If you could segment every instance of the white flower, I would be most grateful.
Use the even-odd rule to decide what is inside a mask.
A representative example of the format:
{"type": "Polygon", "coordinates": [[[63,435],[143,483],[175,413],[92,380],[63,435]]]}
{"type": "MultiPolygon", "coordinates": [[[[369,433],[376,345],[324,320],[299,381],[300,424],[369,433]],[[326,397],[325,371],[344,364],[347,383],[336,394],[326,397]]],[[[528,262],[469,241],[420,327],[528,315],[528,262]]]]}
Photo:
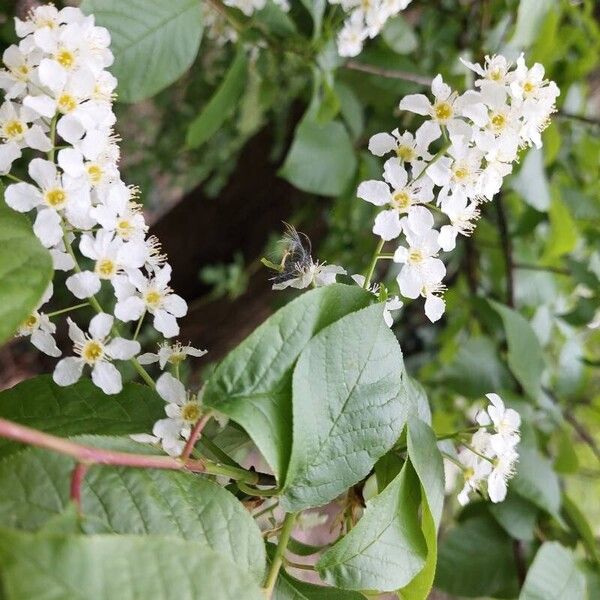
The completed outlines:
{"type": "Polygon", "coordinates": [[[67,279],[66,284],[68,288],[76,297],[81,299],[93,296],[100,290],[102,280],[114,281],[116,277],[124,272],[139,268],[145,263],[145,245],[141,242],[134,241],[125,243],[120,238],[116,238],[112,232],[101,229],[94,238],[90,233],[82,235],[79,247],[81,253],[95,262],[93,271],[84,271],[73,275],[67,279]]]}
{"type": "Polygon", "coordinates": [[[475,227],[475,221],[479,218],[480,214],[476,202],[469,202],[465,194],[457,190],[455,193],[445,199],[441,205],[441,209],[449,218],[452,224],[442,226],[438,239],[438,243],[444,251],[450,251],[454,249],[456,245],[456,236],[459,234],[466,236],[470,235],[475,227]]]}
{"type": "Polygon", "coordinates": [[[396,155],[399,161],[411,164],[415,170],[420,171],[424,162],[431,160],[433,156],[428,152],[429,145],[441,135],[440,127],[430,121],[426,121],[417,130],[414,136],[411,132],[405,131],[402,135],[397,128],[391,134],[385,133],[379,133],[374,135],[370,138],[368,147],[370,152],[376,156],[382,156],[393,151],[396,155]]]}
{"type": "Polygon", "coordinates": [[[519,430],[521,422],[521,418],[518,412],[513,409],[506,408],[500,396],[494,393],[489,393],[485,395],[491,403],[487,408],[485,412],[480,412],[477,417],[477,421],[480,425],[485,426],[492,425],[498,436],[504,439],[508,442],[516,443],[519,438],[519,430]]]}
{"type": "Polygon", "coordinates": [[[475,452],[468,448],[461,448],[458,454],[458,459],[463,466],[464,486],[458,496],[459,503],[464,506],[468,503],[470,493],[479,491],[492,470],[492,462],[480,456],[485,454],[489,450],[490,436],[483,430],[478,430],[472,437],[470,445],[475,452]]]}
{"type": "Polygon", "coordinates": [[[86,364],[92,368],[92,380],[105,394],[118,394],[122,389],[122,381],[121,374],[111,362],[113,360],[129,360],[139,353],[141,345],[137,342],[118,337],[112,339],[108,338],[113,324],[113,317],[105,313],[101,313],[92,318],[89,327],[89,334],[85,334],[69,317],[69,336],[74,343],[74,351],[77,356],[64,358],[56,366],[53,376],[54,381],[59,385],[66,386],[73,384],[80,379],[83,368],[86,364]]]}
{"type": "Polygon", "coordinates": [[[5,89],[5,98],[8,100],[14,99],[26,93],[28,84],[30,82],[32,75],[36,74],[36,69],[42,54],[40,51],[23,52],[19,46],[11,45],[3,52],[3,61],[7,69],[0,71],[0,88],[5,89]]]}
{"type": "Polygon", "coordinates": [[[57,30],[60,24],[64,22],[61,14],[54,5],[49,4],[36,7],[30,12],[26,21],[15,17],[15,28],[17,36],[22,38],[40,30],[57,30]]]}
{"type": "Polygon", "coordinates": [[[408,173],[396,158],[391,158],[384,164],[384,177],[391,187],[391,191],[385,182],[374,180],[362,182],[356,192],[359,197],[378,206],[388,205],[390,208],[378,214],[372,231],[386,241],[394,239],[400,235],[402,229],[400,215],[404,214],[413,215],[413,219],[428,219],[423,215],[428,210],[415,205],[428,202],[433,199],[432,182],[428,177],[423,177],[417,181],[408,182],[408,173]]]}
{"type": "Polygon", "coordinates": [[[52,284],[50,284],[44,294],[38,306],[27,318],[21,325],[15,334],[19,337],[29,337],[32,344],[41,351],[50,356],[57,357],[61,355],[53,336],[56,332],[56,327],[50,320],[47,315],[39,311],[40,307],[49,301],[52,296],[53,291],[52,284]]]}
{"type": "Polygon", "coordinates": [[[190,345],[182,345],[179,341],[171,346],[167,341],[159,345],[158,353],[146,353],[139,356],[138,361],[142,364],[150,364],[158,362],[162,371],[168,363],[177,365],[184,361],[188,356],[197,357],[201,357],[207,353],[207,350],[202,350],[195,348],[190,345]]]}
{"type": "Polygon", "coordinates": [[[146,311],[154,316],[154,327],[168,339],[179,334],[179,328],[176,319],[184,316],[187,312],[187,303],[178,295],[173,293],[172,289],[168,286],[171,276],[171,269],[170,265],[165,265],[150,278],[144,277],[140,271],[131,271],[127,277],[120,277],[115,283],[115,289],[118,301],[115,307],[115,316],[125,322],[139,319],[146,311]]]}
{"type": "Polygon", "coordinates": [[[409,298],[418,298],[426,286],[438,283],[442,280],[445,274],[445,267],[442,261],[436,257],[440,248],[438,241],[438,233],[433,227],[433,217],[430,212],[428,217],[413,218],[414,212],[403,219],[403,228],[405,232],[408,247],[400,246],[394,254],[394,261],[403,265],[397,279],[402,295],[409,298]]]}
{"type": "Polygon", "coordinates": [[[476,63],[472,63],[460,58],[460,60],[465,66],[479,75],[481,79],[475,80],[475,85],[479,87],[482,79],[498,85],[505,85],[509,79],[508,75],[511,65],[503,55],[496,55],[490,56],[486,55],[484,65],[482,66],[476,63]]]}
{"type": "Polygon", "coordinates": [[[202,407],[197,395],[189,395],[180,381],[168,373],[164,373],[156,382],[156,390],[163,400],[168,403],[165,409],[168,418],[157,421],[153,428],[153,435],[160,440],[164,450],[171,456],[179,456],[183,451],[185,444],[184,440],[187,440],[193,427],[202,415],[202,407]]]}
{"type": "Polygon", "coordinates": [[[224,4],[231,7],[237,8],[243,12],[247,16],[251,16],[255,11],[260,10],[266,6],[266,0],[224,0],[224,4]]]}
{"type": "Polygon", "coordinates": [[[288,278],[284,281],[280,281],[272,285],[272,290],[281,290],[290,287],[298,289],[303,289],[310,286],[319,287],[330,285],[336,282],[336,276],[340,274],[346,274],[346,270],[342,267],[337,265],[329,265],[324,263],[314,262],[310,258],[310,264],[302,266],[297,264],[295,273],[290,273],[288,278]]]}
{"type": "Polygon", "coordinates": [[[29,174],[39,187],[23,182],[9,185],[6,189],[5,195],[6,203],[12,208],[20,212],[26,212],[38,206],[39,210],[34,226],[34,233],[46,247],[52,247],[59,243],[63,234],[61,224],[63,215],[72,226],[79,228],[88,228],[94,224],[89,215],[91,204],[89,189],[82,181],[72,179],[65,175],[61,176],[52,162],[37,158],[32,160],[29,166],[29,174]]]}
{"type": "Polygon", "coordinates": [[[515,473],[515,466],[518,460],[518,454],[513,443],[500,436],[491,436],[490,443],[492,452],[495,456],[493,463],[493,467],[487,481],[487,489],[490,500],[495,503],[501,502],[505,499],[507,492],[507,481],[513,477],[515,473]]]}
{"type": "Polygon", "coordinates": [[[358,12],[354,12],[346,22],[338,35],[337,40],[338,52],[341,57],[352,57],[357,56],[361,52],[364,42],[368,36],[368,32],[365,26],[362,15],[358,12]]]}

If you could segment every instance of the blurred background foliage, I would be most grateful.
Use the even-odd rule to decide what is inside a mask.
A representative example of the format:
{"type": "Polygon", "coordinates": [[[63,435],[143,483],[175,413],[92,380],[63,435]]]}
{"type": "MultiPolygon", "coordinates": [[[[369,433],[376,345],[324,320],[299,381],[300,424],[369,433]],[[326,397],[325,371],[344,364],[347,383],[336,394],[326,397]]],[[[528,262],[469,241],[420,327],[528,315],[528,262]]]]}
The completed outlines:
{"type": "MultiPolygon", "coordinates": [[[[417,128],[416,116],[398,113],[397,104],[404,94],[427,91],[429,80],[439,72],[459,91],[470,85],[470,75],[457,59],[481,61],[486,54],[503,53],[514,59],[523,50],[529,64],[540,61],[560,87],[559,110],[544,136],[544,149],[525,151],[498,199],[486,205],[474,237],[462,238],[448,265],[447,313],[434,325],[409,304],[397,315],[395,327],[410,373],[424,386],[432,409],[435,432],[455,431],[469,422],[471,405],[489,391],[501,393],[524,417],[520,470],[507,502],[493,507],[477,502],[461,512],[457,524],[447,521],[436,585],[451,595],[515,597],[518,582],[542,541],[556,540],[573,549],[587,573],[590,598],[599,591],[597,538],[600,534],[600,252],[600,5],[592,0],[415,0],[353,61],[338,58],[334,38],[342,10],[318,0],[294,0],[287,14],[271,3],[250,18],[213,0],[205,11],[218,7],[237,31],[237,42],[222,44],[200,23],[187,24],[190,39],[182,41],[183,58],[156,82],[139,60],[117,58],[120,80],[137,82],[126,88],[117,107],[124,179],[141,187],[141,197],[181,279],[179,285],[192,308],[183,332],[193,344],[208,348],[214,361],[293,294],[271,294],[260,256],[275,257],[284,219],[310,234],[317,258],[345,266],[351,274],[364,271],[376,241],[370,230],[375,208],[355,198],[358,181],[380,175],[382,163],[367,152],[368,138],[376,132],[417,128]],[[173,216],[181,206],[187,207],[179,221],[173,216]],[[255,157],[267,170],[255,172],[255,157]]],[[[48,367],[19,342],[2,351],[2,387],[48,367]]],[[[4,46],[14,42],[12,16],[24,13],[31,2],[4,0],[0,2],[0,40],[4,46]]],[[[86,0],[83,6],[110,28],[101,10],[117,0],[86,0]]],[[[391,261],[383,261],[378,276],[394,291],[396,271],[391,261]]],[[[233,447],[247,441],[228,429],[222,436],[233,447]]],[[[121,10],[137,10],[146,0],[121,3],[121,10]]],[[[560,553],[548,557],[550,570],[566,559],[560,553]]]]}

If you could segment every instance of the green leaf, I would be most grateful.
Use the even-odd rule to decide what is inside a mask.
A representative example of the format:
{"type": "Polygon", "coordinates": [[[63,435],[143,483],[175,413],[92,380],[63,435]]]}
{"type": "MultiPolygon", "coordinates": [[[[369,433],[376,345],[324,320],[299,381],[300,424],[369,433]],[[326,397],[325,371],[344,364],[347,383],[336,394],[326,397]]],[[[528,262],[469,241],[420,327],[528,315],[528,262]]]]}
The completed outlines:
{"type": "MultiPolygon", "coordinates": [[[[25,381],[8,390],[0,392],[0,417],[8,419],[33,428],[64,437],[88,433],[107,435],[118,435],[148,432],[157,420],[164,417],[164,402],[155,391],[146,386],[127,382],[119,394],[107,396],[88,379],[82,379],[74,385],[62,387],[55,384],[50,375],[42,375],[25,381]]],[[[0,458],[22,449],[22,445],[0,438],[0,458]]]]}
{"type": "Polygon", "coordinates": [[[515,30],[509,44],[516,48],[523,49],[529,47],[536,39],[538,35],[539,29],[543,22],[546,15],[552,8],[556,6],[556,0],[520,0],[518,10],[515,30]]]}
{"type": "Polygon", "coordinates": [[[562,507],[567,519],[572,527],[576,530],[585,547],[587,552],[591,559],[595,562],[597,566],[600,566],[600,557],[593,529],[588,520],[577,504],[567,495],[563,493],[562,502],[562,507]]]}
{"type": "MultiPolygon", "coordinates": [[[[252,573],[258,581],[262,576],[265,564],[264,546],[260,532],[253,519],[240,502],[224,488],[203,477],[187,473],[172,472],[163,470],[90,467],[82,491],[82,506],[85,517],[84,528],[86,532],[109,532],[123,534],[171,535],[194,541],[226,556],[244,570],[252,573]]],[[[32,448],[0,461],[0,525],[32,531],[39,528],[64,511],[69,506],[69,481],[74,462],[67,457],[32,448]]],[[[115,448],[119,450],[140,453],[148,448],[132,441],[90,436],[82,436],[76,440],[92,446],[115,448]]]]}
{"type": "Polygon", "coordinates": [[[586,598],[586,584],[584,575],[577,566],[573,553],[556,542],[546,542],[539,549],[527,574],[525,582],[519,596],[519,600],[581,600],[586,598]]]}
{"type": "Polygon", "coordinates": [[[45,291],[52,279],[53,273],[52,259],[49,253],[38,241],[27,218],[6,206],[3,199],[4,188],[0,183],[0,340],[0,344],[9,338],[37,307],[45,291]]]}
{"type": "Polygon", "coordinates": [[[369,305],[373,300],[372,295],[356,286],[336,284],[307,292],[275,313],[225,358],[215,371],[206,385],[203,401],[205,405],[217,409],[241,425],[249,434],[277,476],[283,479],[290,455],[292,440],[292,370],[300,353],[312,337],[322,329],[349,313],[369,305]]]}
{"type": "Polygon", "coordinates": [[[512,541],[494,520],[489,516],[481,516],[469,519],[450,530],[442,541],[440,547],[435,586],[454,596],[478,597],[482,596],[513,597],[517,594],[518,584],[512,545],[512,541]]]}
{"type": "Polygon", "coordinates": [[[279,175],[301,190],[312,193],[325,196],[337,196],[344,192],[353,180],[357,165],[357,161],[349,134],[344,126],[339,121],[332,121],[325,123],[317,122],[306,116],[296,130],[294,140],[279,175]]]}
{"type": "Polygon", "coordinates": [[[84,0],[80,6],[86,14],[94,14],[97,24],[108,28],[112,39],[111,48],[115,58],[111,71],[119,81],[118,89],[119,100],[125,102],[136,102],[154,95],[178,79],[193,63],[197,55],[202,34],[202,14],[201,3],[196,0],[109,0],[84,0]]]}
{"type": "Polygon", "coordinates": [[[427,557],[425,565],[421,572],[417,574],[413,580],[398,593],[401,599],[408,600],[427,600],[434,580],[437,562],[437,531],[441,521],[444,499],[444,470],[442,456],[437,446],[437,440],[434,432],[428,425],[419,419],[411,418],[408,424],[408,451],[411,462],[417,474],[421,484],[422,504],[422,511],[421,524],[427,547],[427,557]]]}
{"type": "Polygon", "coordinates": [[[579,238],[577,226],[571,215],[569,210],[561,200],[558,191],[556,191],[549,210],[550,232],[547,238],[544,254],[544,260],[551,262],[560,257],[573,251],[579,238]]]}
{"type": "Polygon", "coordinates": [[[323,16],[327,5],[326,0],[301,0],[302,3],[311,15],[313,19],[314,26],[313,29],[313,38],[316,39],[320,36],[322,28],[323,16]]]}
{"type": "MultiPolygon", "coordinates": [[[[525,202],[537,210],[544,212],[548,211],[551,201],[550,189],[543,162],[543,150],[539,149],[532,149],[527,152],[518,174],[511,178],[511,184],[514,190],[520,194],[525,202]]],[[[539,0],[533,0],[534,3],[539,0]]]]}
{"type": "Polygon", "coordinates": [[[397,341],[383,319],[383,304],[379,303],[345,316],[316,335],[302,352],[293,374],[293,440],[291,457],[281,501],[286,511],[293,511],[325,504],[368,475],[376,461],[394,445],[401,433],[407,416],[409,403],[406,388],[406,378],[401,351],[397,341]]]}
{"type": "Polygon", "coordinates": [[[88,536],[71,536],[56,534],[28,534],[6,530],[0,532],[0,554],[2,565],[2,579],[7,600],[22,600],[26,599],[47,600],[67,599],[72,600],[114,600],[118,598],[174,598],[185,600],[265,600],[255,580],[222,556],[197,543],[167,536],[153,536],[149,537],[102,535],[88,536]]]}
{"type": "Polygon", "coordinates": [[[490,512],[498,522],[510,536],[518,540],[533,541],[534,537],[534,529],[537,522],[538,514],[538,510],[535,505],[510,490],[507,497],[503,502],[495,504],[490,504],[488,508],[490,512]]]}
{"type": "Polygon", "coordinates": [[[525,446],[522,444],[518,447],[519,461],[517,465],[517,472],[510,485],[514,491],[554,517],[560,519],[559,513],[561,500],[560,486],[558,476],[552,468],[550,461],[546,458],[536,449],[525,446]]]}
{"type": "Polygon", "coordinates": [[[537,400],[541,393],[541,378],[545,365],[542,349],[533,329],[528,321],[516,311],[495,301],[489,300],[490,304],[500,316],[503,322],[507,340],[508,348],[507,362],[512,372],[527,393],[532,399],[537,400]]]}
{"type": "Polygon", "coordinates": [[[424,566],[427,553],[426,543],[420,528],[418,511],[420,502],[419,481],[413,468],[408,461],[399,475],[384,491],[369,502],[362,517],[356,526],[325,553],[317,564],[318,572],[327,583],[346,589],[361,590],[394,591],[408,584],[424,566]]]}
{"type": "Polygon", "coordinates": [[[402,15],[398,15],[388,20],[383,30],[382,34],[383,38],[389,47],[399,54],[409,54],[418,48],[418,39],[411,26],[402,15]]]}
{"type": "Polygon", "coordinates": [[[197,148],[210,138],[221,126],[233,112],[237,103],[245,88],[247,72],[247,60],[245,47],[240,46],[235,57],[218,89],[207,104],[190,124],[187,132],[186,143],[188,148],[197,148]]]}

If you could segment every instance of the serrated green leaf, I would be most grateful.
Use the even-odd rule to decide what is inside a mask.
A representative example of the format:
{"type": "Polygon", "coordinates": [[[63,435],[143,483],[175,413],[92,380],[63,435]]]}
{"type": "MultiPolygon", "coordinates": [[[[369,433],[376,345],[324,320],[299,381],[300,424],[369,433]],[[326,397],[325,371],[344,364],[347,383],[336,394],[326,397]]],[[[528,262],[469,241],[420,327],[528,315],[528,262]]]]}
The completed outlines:
{"type": "Polygon", "coordinates": [[[187,132],[186,143],[188,148],[198,148],[216,132],[232,113],[245,87],[247,71],[246,49],[241,45],[235,57],[218,89],[207,104],[190,124],[187,132]]]}
{"type": "Polygon", "coordinates": [[[535,401],[539,398],[541,391],[541,378],[545,365],[545,359],[538,339],[529,322],[518,312],[497,302],[490,300],[490,304],[500,316],[503,322],[508,344],[508,356],[507,360],[510,368],[514,375],[521,384],[529,396],[535,401]]]}
{"type": "Polygon", "coordinates": [[[334,121],[323,123],[317,122],[306,116],[296,130],[294,140],[279,174],[282,177],[299,189],[307,192],[325,196],[337,196],[344,192],[353,179],[357,165],[357,161],[351,140],[347,131],[341,123],[334,121]]]}
{"type": "Polygon", "coordinates": [[[34,234],[31,225],[26,217],[10,209],[4,202],[4,186],[0,186],[0,344],[12,336],[25,319],[36,309],[45,291],[52,279],[53,273],[52,259],[49,253],[40,243],[34,234]]]}
{"type": "Polygon", "coordinates": [[[281,502],[285,510],[294,511],[325,504],[369,474],[377,460],[393,447],[403,429],[409,407],[402,353],[396,339],[383,319],[383,304],[379,303],[349,314],[318,333],[307,345],[300,356],[293,375],[293,440],[291,457],[281,502]]]}
{"type": "Polygon", "coordinates": [[[356,286],[336,284],[307,292],[275,313],[222,361],[206,384],[203,400],[205,405],[217,409],[241,425],[249,434],[277,476],[283,478],[289,459],[292,440],[292,370],[300,353],[312,337],[322,329],[349,313],[369,305],[373,300],[372,295],[356,286]]]}
{"type": "Polygon", "coordinates": [[[121,102],[136,102],[154,95],[175,81],[191,66],[197,55],[202,34],[202,16],[201,3],[196,0],[99,0],[84,0],[80,5],[85,14],[94,14],[97,25],[106,27],[110,31],[112,42],[110,46],[116,60],[110,70],[119,81],[117,91],[121,102]]]}
{"type": "MultiPolygon", "coordinates": [[[[164,402],[157,393],[148,387],[134,383],[126,383],[119,394],[107,396],[88,379],[82,379],[74,385],[62,387],[55,384],[50,375],[42,375],[25,381],[10,389],[0,392],[0,417],[8,419],[33,428],[64,437],[82,434],[119,435],[148,432],[157,420],[164,417],[164,402]]],[[[0,459],[24,447],[19,444],[0,438],[0,459]]]]}
{"type": "Polygon", "coordinates": [[[470,518],[450,530],[442,540],[439,551],[435,586],[448,593],[455,596],[478,597],[485,596],[513,598],[518,592],[518,583],[513,552],[512,541],[490,515],[470,518]]]}
{"type": "Polygon", "coordinates": [[[346,589],[358,590],[394,591],[409,583],[423,568],[427,553],[427,548],[420,526],[418,513],[420,501],[419,481],[411,464],[407,463],[399,474],[384,491],[369,502],[362,517],[354,528],[327,551],[317,564],[318,572],[326,583],[346,589]]]}
{"type": "Polygon", "coordinates": [[[0,556],[2,560],[2,579],[7,600],[35,599],[40,600],[114,600],[118,598],[145,598],[194,600],[265,600],[255,580],[224,557],[197,543],[167,536],[150,536],[146,537],[105,535],[85,536],[70,536],[55,534],[28,534],[6,530],[0,532],[0,556]]]}
{"type": "Polygon", "coordinates": [[[437,563],[437,531],[441,521],[444,499],[444,470],[442,456],[437,446],[437,440],[434,432],[427,424],[417,418],[410,418],[408,424],[408,454],[421,484],[422,508],[421,526],[427,547],[427,559],[423,568],[408,585],[399,591],[399,597],[405,600],[427,600],[434,580],[437,563]]]}
{"type": "MultiPolygon", "coordinates": [[[[87,533],[110,532],[124,534],[173,535],[198,542],[228,557],[241,568],[252,573],[258,581],[262,577],[265,563],[264,546],[260,532],[253,519],[238,500],[224,488],[203,477],[187,473],[145,469],[132,469],[95,466],[88,470],[82,492],[82,505],[85,518],[83,526],[87,533]]],[[[32,448],[0,461],[0,525],[32,531],[38,529],[63,512],[69,505],[69,483],[74,461],[67,457],[32,448]]],[[[150,448],[131,441],[97,436],[81,436],[75,440],[97,447],[108,447],[122,451],[155,453],[150,448]]]]}
{"type": "Polygon", "coordinates": [[[539,549],[531,566],[528,571],[525,582],[519,596],[519,600],[583,600],[586,596],[586,585],[584,573],[578,568],[573,553],[556,542],[546,542],[539,549]]]}

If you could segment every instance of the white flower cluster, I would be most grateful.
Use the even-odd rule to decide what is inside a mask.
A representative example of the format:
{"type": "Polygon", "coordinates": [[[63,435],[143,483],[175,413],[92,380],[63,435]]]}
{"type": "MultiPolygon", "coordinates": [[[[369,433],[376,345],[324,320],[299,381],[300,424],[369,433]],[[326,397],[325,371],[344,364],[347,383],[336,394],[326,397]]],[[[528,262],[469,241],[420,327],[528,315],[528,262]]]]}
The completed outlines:
{"type": "Polygon", "coordinates": [[[483,66],[464,62],[479,76],[474,88],[459,96],[437,75],[432,84],[433,101],[423,94],[408,95],[400,103],[399,108],[427,118],[415,133],[394,131],[374,135],[369,142],[369,149],[376,157],[394,153],[384,164],[383,180],[364,181],[358,186],[357,196],[384,209],[376,217],[373,230],[384,241],[394,240],[403,234],[404,242],[395,252],[394,261],[403,265],[397,279],[401,294],[408,298],[425,297],[425,313],[431,321],[439,320],[445,309],[442,281],[446,272],[444,264],[438,257],[440,250],[450,251],[455,248],[457,234],[469,236],[473,231],[480,213],[480,203],[491,200],[500,189],[504,177],[509,174],[521,148],[532,145],[542,147],[541,134],[555,108],[555,101],[560,92],[555,83],[544,79],[544,67],[538,63],[528,70],[522,55],[518,59],[514,70],[503,56],[487,57],[483,66]],[[443,137],[441,150],[434,154],[430,152],[430,144],[443,137]],[[432,210],[438,212],[446,222],[438,231],[432,210]]]}
{"type": "Polygon", "coordinates": [[[380,33],[388,19],[396,15],[407,7],[411,0],[329,0],[330,4],[339,4],[345,12],[350,13],[338,35],[337,42],[339,56],[352,57],[357,56],[362,50],[364,42],[375,37],[380,33]]]}
{"type": "MultiPolygon", "coordinates": [[[[3,52],[4,68],[0,73],[0,85],[7,98],[0,108],[0,174],[7,174],[23,150],[46,152],[45,158],[28,158],[28,172],[32,182],[20,181],[7,186],[5,194],[6,203],[14,210],[25,213],[35,210],[34,233],[53,256],[55,269],[69,272],[65,285],[75,297],[89,302],[100,314],[92,318],[87,335],[69,319],[69,334],[74,344],[74,356],[62,359],[55,368],[54,379],[59,385],[69,385],[78,380],[85,364],[92,368],[92,380],[107,394],[118,393],[122,387],[121,375],[111,361],[132,359],[140,352],[140,343],[120,337],[115,318],[123,322],[140,321],[148,314],[152,315],[154,326],[166,339],[179,334],[178,319],[187,313],[187,303],[169,287],[171,270],[156,238],[147,235],[147,228],[135,190],[122,182],[118,168],[119,148],[112,128],[115,122],[112,104],[117,81],[107,70],[113,61],[108,30],[94,25],[94,16],[87,16],[78,8],[57,9],[49,4],[34,9],[27,20],[16,19],[16,31],[22,41],[3,52]],[[114,316],[102,311],[95,297],[102,287],[111,291],[115,301],[114,316]],[[86,260],[84,269],[78,265],[73,248],[74,243],[86,260]]],[[[36,346],[51,356],[61,356],[53,338],[57,326],[38,308],[19,330],[18,335],[29,335],[36,346]]],[[[41,302],[46,303],[52,294],[50,289],[41,302]]]]}
{"type": "Polygon", "coordinates": [[[464,485],[457,499],[462,506],[467,504],[471,493],[486,490],[490,500],[495,503],[502,502],[507,495],[507,482],[514,474],[518,456],[516,447],[520,440],[519,430],[521,419],[517,411],[506,408],[499,395],[492,393],[486,395],[491,403],[486,410],[478,414],[477,421],[481,427],[472,437],[470,443],[461,448],[458,454],[458,460],[463,469],[464,485]]]}

